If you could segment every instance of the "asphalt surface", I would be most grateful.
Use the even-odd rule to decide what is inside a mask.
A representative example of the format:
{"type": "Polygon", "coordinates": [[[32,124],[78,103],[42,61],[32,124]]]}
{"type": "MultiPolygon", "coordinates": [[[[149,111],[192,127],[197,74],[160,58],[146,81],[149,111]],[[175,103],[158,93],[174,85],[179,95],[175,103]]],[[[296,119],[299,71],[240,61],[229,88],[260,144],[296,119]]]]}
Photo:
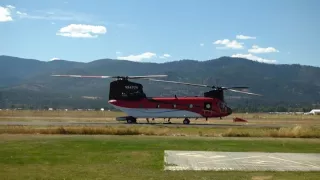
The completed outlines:
{"type": "Polygon", "coordinates": [[[283,127],[293,126],[293,124],[280,125],[278,124],[251,124],[246,123],[224,124],[202,124],[192,123],[185,125],[187,124],[177,123],[142,123],[128,124],[125,122],[117,122],[119,121],[111,122],[73,122],[67,121],[63,122],[59,121],[53,122],[55,121],[0,121],[0,125],[5,126],[5,125],[14,126],[117,126],[121,125],[128,126],[149,126],[180,127],[223,127],[221,128],[230,127],[268,127],[272,128],[283,127]]]}
{"type": "Polygon", "coordinates": [[[253,152],[227,152],[193,151],[165,151],[164,162],[165,160],[165,165],[164,169],[173,171],[182,170],[203,170],[226,171],[320,171],[320,153],[275,153],[253,152]]]}

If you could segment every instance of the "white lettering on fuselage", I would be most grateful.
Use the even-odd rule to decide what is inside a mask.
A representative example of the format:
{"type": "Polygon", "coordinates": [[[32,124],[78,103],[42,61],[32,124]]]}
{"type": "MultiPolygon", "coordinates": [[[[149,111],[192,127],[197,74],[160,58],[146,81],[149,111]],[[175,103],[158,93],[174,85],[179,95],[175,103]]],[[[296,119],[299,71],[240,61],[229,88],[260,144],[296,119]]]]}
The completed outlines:
{"type": "Polygon", "coordinates": [[[126,89],[138,89],[138,86],[125,86],[126,89]]]}

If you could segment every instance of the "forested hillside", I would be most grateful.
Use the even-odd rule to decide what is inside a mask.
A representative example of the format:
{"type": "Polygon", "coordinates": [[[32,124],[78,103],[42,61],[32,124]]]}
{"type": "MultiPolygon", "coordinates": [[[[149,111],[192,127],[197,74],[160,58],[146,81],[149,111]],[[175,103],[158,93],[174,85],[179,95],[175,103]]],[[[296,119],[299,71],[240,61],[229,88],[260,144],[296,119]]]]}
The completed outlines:
{"type": "MultiPolygon", "coordinates": [[[[303,107],[308,108],[319,107],[320,101],[320,68],[300,65],[279,65],[259,63],[245,59],[237,58],[223,57],[216,59],[205,61],[183,60],[158,64],[156,63],[143,63],[120,60],[105,59],[97,60],[87,63],[59,60],[47,62],[29,59],[6,56],[0,56],[0,108],[20,107],[31,108],[42,108],[46,107],[63,108],[94,108],[109,107],[107,102],[108,100],[109,84],[112,79],[108,80],[104,79],[84,79],[51,77],[50,74],[72,74],[95,75],[137,75],[160,74],[168,74],[167,80],[172,80],[223,86],[249,86],[252,92],[263,94],[262,97],[251,96],[230,92],[225,93],[227,102],[230,106],[242,111],[273,111],[302,110],[303,107]]],[[[149,96],[199,96],[210,89],[156,82],[151,82],[144,80],[135,81],[143,84],[145,93],[149,96]]]]}

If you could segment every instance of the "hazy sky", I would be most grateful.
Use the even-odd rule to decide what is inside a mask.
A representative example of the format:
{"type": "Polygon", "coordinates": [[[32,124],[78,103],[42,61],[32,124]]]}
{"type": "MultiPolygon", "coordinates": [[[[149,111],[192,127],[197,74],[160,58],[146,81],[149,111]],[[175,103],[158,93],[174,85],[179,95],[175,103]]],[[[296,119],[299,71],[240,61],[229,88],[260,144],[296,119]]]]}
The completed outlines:
{"type": "Polygon", "coordinates": [[[163,62],[183,59],[206,60],[223,56],[244,57],[255,60],[271,63],[295,63],[320,66],[319,52],[320,44],[320,0],[271,0],[267,1],[253,0],[140,0],[61,0],[0,0],[0,54],[48,61],[52,59],[61,59],[86,62],[102,58],[125,59],[146,62],[163,62]]]}

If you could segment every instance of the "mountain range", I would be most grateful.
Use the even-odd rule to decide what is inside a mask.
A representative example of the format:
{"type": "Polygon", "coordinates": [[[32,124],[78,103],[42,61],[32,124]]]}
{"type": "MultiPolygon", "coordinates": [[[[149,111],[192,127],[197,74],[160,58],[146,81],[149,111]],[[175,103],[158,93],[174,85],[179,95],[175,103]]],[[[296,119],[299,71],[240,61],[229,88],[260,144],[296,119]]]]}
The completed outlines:
{"type": "MultiPolygon", "coordinates": [[[[206,61],[184,60],[162,63],[157,63],[135,62],[123,60],[103,59],[92,61],[87,63],[63,60],[43,61],[7,56],[0,56],[0,108],[18,107],[39,108],[47,107],[62,108],[98,108],[105,107],[109,108],[108,102],[109,83],[114,79],[87,79],[52,77],[52,74],[109,75],[138,75],[165,74],[169,76],[164,80],[170,80],[212,85],[225,86],[249,86],[251,92],[262,94],[262,97],[246,95],[226,91],[225,94],[227,103],[232,107],[241,109],[251,107],[251,109],[262,107],[271,109],[275,107],[281,107],[283,108],[320,107],[320,68],[316,67],[296,64],[267,64],[240,58],[222,57],[206,61]]],[[[209,91],[210,88],[196,87],[143,80],[135,80],[136,82],[141,83],[147,96],[202,96],[205,91],[209,91]]]]}

